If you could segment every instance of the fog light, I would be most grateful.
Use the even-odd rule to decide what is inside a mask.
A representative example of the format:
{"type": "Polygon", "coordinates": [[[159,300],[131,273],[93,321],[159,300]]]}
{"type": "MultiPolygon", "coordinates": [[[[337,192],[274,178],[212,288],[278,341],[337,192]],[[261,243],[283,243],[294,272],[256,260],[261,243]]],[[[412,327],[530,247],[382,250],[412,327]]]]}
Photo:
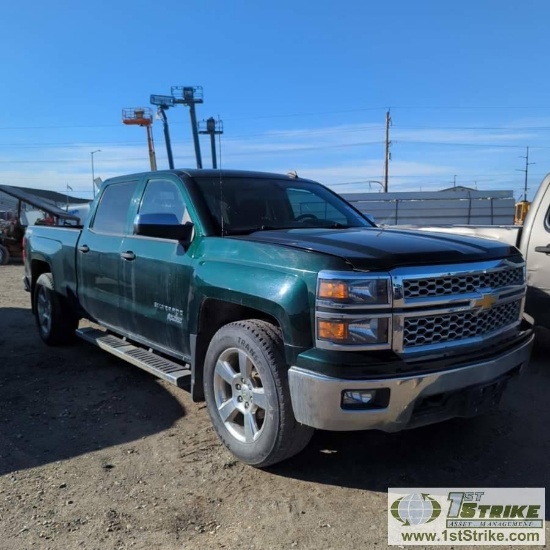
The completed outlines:
{"type": "Polygon", "coordinates": [[[355,406],[353,407],[368,405],[374,398],[377,390],[349,390],[343,392],[342,403],[343,407],[355,406]]]}

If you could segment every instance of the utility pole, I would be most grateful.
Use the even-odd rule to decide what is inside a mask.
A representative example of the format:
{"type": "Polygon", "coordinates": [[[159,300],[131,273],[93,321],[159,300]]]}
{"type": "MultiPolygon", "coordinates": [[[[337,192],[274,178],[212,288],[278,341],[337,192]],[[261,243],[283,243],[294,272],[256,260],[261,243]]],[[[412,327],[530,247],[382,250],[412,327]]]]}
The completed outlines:
{"type": "Polygon", "coordinates": [[[526,151],[526,156],[521,156],[518,158],[525,158],[525,169],[517,169],[515,170],[524,172],[525,176],[524,181],[524,201],[527,201],[528,181],[528,169],[529,165],[531,165],[536,164],[533,162],[529,163],[529,146],[527,146],[526,151]]]}
{"type": "Polygon", "coordinates": [[[391,142],[389,139],[389,129],[391,122],[390,110],[388,109],[386,116],[385,142],[385,153],[384,176],[384,192],[387,193],[388,191],[388,180],[389,162],[391,158],[390,148],[391,142]]]}
{"type": "Polygon", "coordinates": [[[211,143],[212,163],[213,169],[217,169],[216,147],[215,144],[215,136],[223,134],[223,122],[220,120],[216,121],[212,116],[208,119],[200,123],[199,134],[209,134],[211,143]]]}

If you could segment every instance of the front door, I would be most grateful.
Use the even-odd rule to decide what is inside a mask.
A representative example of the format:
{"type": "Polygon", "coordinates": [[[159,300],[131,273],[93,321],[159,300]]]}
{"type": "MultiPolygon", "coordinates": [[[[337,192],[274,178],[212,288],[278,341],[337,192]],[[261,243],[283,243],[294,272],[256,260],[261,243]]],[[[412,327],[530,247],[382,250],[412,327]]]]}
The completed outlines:
{"type": "MultiPolygon", "coordinates": [[[[121,310],[126,319],[129,333],[150,344],[154,347],[182,357],[189,356],[188,323],[188,309],[191,268],[191,257],[187,250],[176,240],[128,234],[123,241],[122,252],[128,258],[122,263],[121,284],[121,310]]],[[[146,184],[139,208],[139,214],[174,214],[180,223],[190,221],[183,184],[178,178],[168,175],[150,177],[146,184]]]]}

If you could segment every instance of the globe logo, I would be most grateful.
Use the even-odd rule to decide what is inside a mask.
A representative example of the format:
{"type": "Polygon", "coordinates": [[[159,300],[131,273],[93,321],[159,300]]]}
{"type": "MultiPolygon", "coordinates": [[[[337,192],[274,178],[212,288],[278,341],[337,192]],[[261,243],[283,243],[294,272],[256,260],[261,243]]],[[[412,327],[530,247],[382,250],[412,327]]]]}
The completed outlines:
{"type": "Polygon", "coordinates": [[[424,492],[419,494],[411,494],[400,498],[393,502],[391,506],[391,513],[394,518],[399,521],[405,526],[417,526],[425,524],[435,520],[441,514],[441,507],[437,500],[424,492]]]}

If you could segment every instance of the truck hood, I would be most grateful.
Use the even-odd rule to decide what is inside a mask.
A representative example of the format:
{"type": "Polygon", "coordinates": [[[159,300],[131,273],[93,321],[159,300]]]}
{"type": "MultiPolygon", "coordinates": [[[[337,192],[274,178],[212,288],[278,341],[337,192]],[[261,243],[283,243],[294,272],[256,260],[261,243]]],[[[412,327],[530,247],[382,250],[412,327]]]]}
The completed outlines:
{"type": "Polygon", "coordinates": [[[348,229],[299,229],[260,231],[247,235],[233,238],[285,246],[337,256],[344,259],[356,269],[390,269],[395,267],[411,265],[445,264],[499,259],[519,254],[515,247],[499,242],[465,236],[459,236],[421,231],[380,228],[350,228],[348,229]]]}

